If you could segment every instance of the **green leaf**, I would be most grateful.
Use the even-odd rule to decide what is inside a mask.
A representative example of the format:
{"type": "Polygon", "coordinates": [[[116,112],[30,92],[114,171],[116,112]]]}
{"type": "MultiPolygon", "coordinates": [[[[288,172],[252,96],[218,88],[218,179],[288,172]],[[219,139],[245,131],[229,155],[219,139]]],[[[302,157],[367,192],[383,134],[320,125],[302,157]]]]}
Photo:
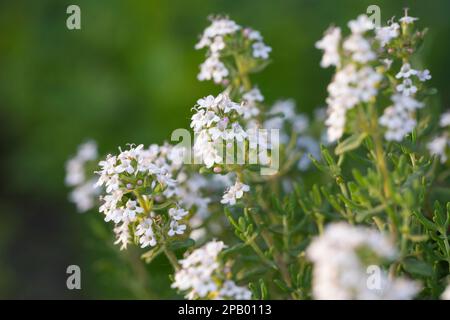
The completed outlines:
{"type": "Polygon", "coordinates": [[[427,230],[433,231],[437,231],[437,228],[435,224],[429,220],[419,212],[415,211],[412,212],[412,213],[427,230]]]}
{"type": "Polygon", "coordinates": [[[446,215],[446,213],[444,213],[444,209],[441,206],[437,200],[434,205],[434,209],[433,220],[441,229],[447,229],[449,220],[448,211],[446,215]]]}
{"type": "Polygon", "coordinates": [[[246,247],[248,245],[245,243],[239,243],[229,248],[225,249],[221,252],[221,256],[225,256],[236,252],[246,247]]]}
{"type": "Polygon", "coordinates": [[[317,185],[318,184],[314,184],[311,193],[311,197],[313,201],[315,206],[319,207],[321,205],[322,201],[319,189],[317,185]]]}
{"type": "Polygon", "coordinates": [[[228,219],[232,225],[236,230],[237,231],[241,231],[241,230],[239,226],[235,220],[233,218],[231,213],[228,208],[225,207],[224,210],[224,212],[228,219]]]}
{"type": "Polygon", "coordinates": [[[189,238],[185,240],[174,241],[169,244],[169,248],[174,251],[184,248],[188,248],[191,247],[195,245],[195,241],[193,239],[189,238]]]}
{"type": "Polygon", "coordinates": [[[261,298],[262,300],[266,300],[268,297],[268,293],[267,286],[265,284],[263,279],[261,278],[260,277],[259,281],[261,293],[261,298]]]}
{"type": "Polygon", "coordinates": [[[290,293],[292,290],[287,286],[286,285],[284,282],[278,279],[273,279],[273,282],[283,291],[287,293],[290,293]]]}
{"type": "Polygon", "coordinates": [[[367,136],[367,133],[363,132],[365,133],[356,134],[352,135],[341,142],[339,143],[335,149],[335,153],[336,155],[340,155],[344,153],[355,149],[358,148],[367,136]]]}
{"type": "Polygon", "coordinates": [[[259,291],[255,284],[253,283],[249,283],[249,288],[252,293],[252,294],[254,298],[254,299],[259,300],[260,298],[259,291]]]}
{"type": "Polygon", "coordinates": [[[414,275],[422,276],[427,277],[432,277],[433,275],[433,270],[432,266],[431,266],[425,262],[412,257],[407,257],[403,262],[403,266],[406,271],[414,275]]]}
{"type": "Polygon", "coordinates": [[[158,211],[156,210],[161,210],[175,203],[175,202],[170,200],[168,201],[167,201],[163,203],[159,204],[155,204],[152,206],[152,210],[158,211]]]}

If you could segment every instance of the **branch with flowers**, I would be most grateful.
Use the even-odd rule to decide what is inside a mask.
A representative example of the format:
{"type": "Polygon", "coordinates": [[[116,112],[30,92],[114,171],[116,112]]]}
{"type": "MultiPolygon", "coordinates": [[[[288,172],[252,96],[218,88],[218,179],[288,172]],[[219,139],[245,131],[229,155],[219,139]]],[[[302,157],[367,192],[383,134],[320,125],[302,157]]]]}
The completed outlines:
{"type": "Polygon", "coordinates": [[[380,299],[449,298],[450,247],[449,242],[450,206],[449,178],[450,112],[443,113],[439,119],[430,118],[429,97],[436,92],[426,84],[431,78],[430,70],[417,67],[417,52],[427,32],[418,28],[418,19],[405,13],[398,21],[391,19],[388,25],[377,28],[367,16],[361,15],[348,23],[348,28],[330,27],[315,46],[324,52],[320,66],[336,68],[328,88],[327,109],[317,109],[312,118],[298,112],[294,100],[280,100],[268,105],[258,86],[252,82],[252,74],[260,72],[269,64],[272,48],[266,45],[260,32],[239,25],[225,16],[212,17],[195,48],[207,52],[197,77],[201,81],[212,81],[220,87],[220,93],[199,99],[192,109],[191,128],[196,140],[191,148],[169,144],[144,146],[132,144],[99,161],[95,143],[91,141],[81,145],[76,156],[67,162],[66,184],[73,187],[69,197],[82,212],[97,206],[105,221],[114,224],[115,242],[123,251],[131,244],[142,248],[142,259],[147,263],[164,254],[173,267],[172,287],[189,299],[380,299]]]}

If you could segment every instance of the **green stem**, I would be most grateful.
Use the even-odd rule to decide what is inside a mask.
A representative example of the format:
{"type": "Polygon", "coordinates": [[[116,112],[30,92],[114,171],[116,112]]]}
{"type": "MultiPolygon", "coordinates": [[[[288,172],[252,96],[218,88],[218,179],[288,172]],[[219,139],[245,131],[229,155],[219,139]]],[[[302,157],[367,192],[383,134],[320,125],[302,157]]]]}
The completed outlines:
{"type": "Polygon", "coordinates": [[[248,72],[246,66],[245,68],[245,64],[240,55],[234,53],[234,57],[238,71],[239,75],[240,81],[245,91],[249,91],[252,87],[251,82],[248,76],[248,72]]]}
{"type": "Polygon", "coordinates": [[[446,259],[448,263],[449,274],[450,272],[450,245],[448,239],[447,231],[448,230],[444,229],[440,231],[443,236],[444,240],[444,244],[446,252],[446,259]]]}
{"type": "MultiPolygon", "coordinates": [[[[344,179],[340,176],[339,175],[336,179],[336,181],[343,195],[348,199],[350,199],[350,198],[344,179]]],[[[348,204],[344,204],[345,208],[345,212],[348,220],[350,224],[354,224],[354,219],[353,214],[347,205],[348,204]]]]}
{"type": "Polygon", "coordinates": [[[181,267],[174,253],[169,249],[165,246],[164,245],[163,250],[164,252],[169,261],[175,270],[178,271],[182,268],[181,267]]]}
{"type": "MultiPolygon", "coordinates": [[[[275,252],[276,247],[271,234],[266,230],[268,229],[261,228],[261,234],[268,248],[274,248],[274,256],[276,268],[280,273],[285,283],[290,287],[292,283],[290,277],[288,269],[286,264],[282,256],[276,250],[275,252]]],[[[264,222],[263,222],[258,213],[255,212],[252,216],[256,224],[260,226],[264,226],[264,222]]]]}
{"type": "Polygon", "coordinates": [[[378,124],[378,116],[375,109],[374,104],[369,104],[369,112],[370,134],[373,140],[375,148],[375,155],[377,168],[382,180],[383,185],[383,189],[381,194],[381,198],[382,204],[386,206],[386,211],[391,221],[390,228],[396,239],[398,235],[398,226],[399,222],[395,213],[390,206],[389,203],[393,203],[391,202],[393,196],[392,185],[389,172],[384,153],[383,144],[382,139],[380,135],[380,130],[378,124]]]}

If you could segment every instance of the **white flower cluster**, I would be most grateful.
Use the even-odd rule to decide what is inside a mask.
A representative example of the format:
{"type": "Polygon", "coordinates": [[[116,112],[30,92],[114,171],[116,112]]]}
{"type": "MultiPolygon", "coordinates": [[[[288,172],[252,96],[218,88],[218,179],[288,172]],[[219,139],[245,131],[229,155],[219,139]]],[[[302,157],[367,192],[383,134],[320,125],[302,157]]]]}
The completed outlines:
{"type": "Polygon", "coordinates": [[[360,15],[357,19],[349,22],[348,25],[351,31],[351,35],[344,39],[341,47],[341,29],[334,27],[328,29],[323,38],[316,43],[316,47],[324,51],[321,63],[321,67],[335,66],[339,67],[333,81],[328,87],[328,91],[329,95],[327,99],[328,109],[328,116],[325,123],[328,127],[328,141],[332,142],[338,140],[343,135],[346,123],[346,114],[348,110],[363,102],[368,102],[374,98],[378,92],[378,85],[382,79],[382,75],[375,71],[375,69],[368,63],[376,59],[376,54],[372,49],[372,45],[370,40],[366,38],[366,33],[374,28],[372,21],[366,15],[360,15]],[[345,60],[341,59],[341,55],[352,57],[345,60]]]}
{"type": "Polygon", "coordinates": [[[243,106],[230,100],[227,94],[223,93],[215,97],[211,95],[198,100],[195,108],[196,112],[191,119],[191,128],[193,128],[196,137],[193,149],[195,157],[202,160],[206,167],[210,168],[215,164],[219,164],[223,163],[223,152],[224,142],[227,148],[235,141],[241,143],[249,136],[239,121],[243,113],[243,106]]]}
{"type": "Polygon", "coordinates": [[[242,96],[243,103],[242,106],[242,111],[243,111],[242,115],[245,120],[249,120],[253,119],[260,114],[260,110],[258,106],[258,103],[260,103],[264,101],[264,97],[261,93],[259,89],[255,87],[250,90],[251,91],[245,92],[242,96]]]}
{"type": "Polygon", "coordinates": [[[267,115],[267,120],[262,124],[265,129],[280,129],[280,143],[284,144],[288,143],[291,135],[287,130],[293,131],[298,134],[304,133],[309,125],[309,120],[307,116],[296,112],[296,105],[293,100],[289,99],[290,100],[282,100],[275,102],[268,112],[267,115]]]}
{"type": "Polygon", "coordinates": [[[203,33],[200,40],[195,46],[196,49],[208,48],[207,57],[205,61],[200,66],[200,72],[197,77],[199,81],[212,80],[216,83],[221,83],[229,76],[230,72],[223,61],[221,61],[221,55],[227,48],[227,36],[231,35],[235,35],[240,32],[247,45],[251,46],[252,56],[256,59],[267,60],[272,49],[264,44],[262,36],[258,31],[247,28],[244,29],[233,21],[224,17],[216,17],[211,19],[211,25],[206,28],[203,33]]]}
{"type": "Polygon", "coordinates": [[[311,162],[307,154],[312,154],[317,160],[320,156],[320,151],[319,142],[306,132],[309,128],[309,119],[307,115],[296,112],[296,105],[293,99],[276,101],[267,113],[267,118],[262,125],[266,129],[279,129],[279,142],[283,144],[288,144],[293,132],[297,138],[296,146],[296,150],[303,152],[297,166],[299,170],[303,171],[309,168],[311,162]]]}
{"type": "Polygon", "coordinates": [[[386,108],[383,115],[379,119],[380,124],[387,128],[385,135],[386,140],[391,141],[401,141],[405,135],[411,132],[415,127],[417,122],[414,117],[416,110],[423,107],[423,103],[417,101],[414,97],[418,89],[414,82],[415,81],[423,82],[430,79],[431,77],[429,70],[425,70],[421,71],[412,69],[409,63],[404,63],[399,71],[396,75],[396,79],[403,79],[401,83],[396,86],[396,92],[391,98],[393,105],[386,108]],[[413,80],[413,75],[417,79],[413,80]]]}
{"type": "Polygon", "coordinates": [[[224,271],[218,259],[218,255],[225,247],[224,243],[220,241],[210,241],[202,247],[193,251],[186,257],[179,261],[181,265],[181,269],[176,272],[172,287],[187,293],[185,298],[192,299],[200,299],[204,298],[221,299],[245,299],[247,300],[251,298],[251,292],[246,288],[238,286],[231,280],[223,280],[223,275],[224,271]]]}
{"type": "Polygon", "coordinates": [[[181,208],[175,199],[170,199],[175,205],[168,210],[167,225],[161,225],[155,226],[155,214],[147,204],[169,199],[166,199],[176,192],[172,191],[177,187],[177,182],[172,175],[173,171],[181,166],[179,151],[168,146],[161,147],[154,145],[145,150],[142,144],[136,147],[131,145],[128,150],[121,150],[119,155],[108,155],[106,160],[99,162],[101,170],[97,172],[99,176],[96,186],[104,186],[106,190],[106,195],[100,197],[103,202],[99,209],[105,216],[105,221],[113,221],[116,226],[114,230],[117,238],[116,244],[121,243],[121,249],[125,249],[132,238],[131,230],[136,229],[135,236],[139,237],[140,247],[156,246],[158,237],[172,236],[184,233],[186,226],[180,222],[189,213],[181,208]],[[155,228],[161,233],[160,235],[155,232],[155,228]]]}
{"type": "MultiPolygon", "coordinates": [[[[366,15],[361,15],[355,20],[349,22],[348,26],[351,31],[351,35],[342,40],[342,48],[340,47],[341,39],[341,29],[334,27],[328,29],[323,38],[316,43],[316,47],[324,51],[321,63],[322,67],[334,66],[338,67],[333,81],[328,87],[329,96],[327,100],[328,108],[328,117],[325,122],[328,127],[328,140],[332,142],[341,138],[345,130],[347,115],[347,111],[359,104],[371,102],[377,96],[380,83],[386,78],[382,72],[387,72],[393,62],[392,58],[380,59],[382,54],[389,54],[387,47],[393,40],[399,38],[401,28],[399,23],[392,21],[390,25],[383,27],[375,28],[371,20],[366,15]],[[383,69],[376,69],[381,61],[388,67],[383,69]]],[[[420,88],[422,82],[429,80],[431,76],[429,70],[420,71],[411,68],[410,63],[404,63],[395,77],[399,82],[395,85],[395,93],[391,98],[393,104],[385,109],[383,115],[379,118],[379,123],[386,128],[385,139],[391,141],[401,141],[405,135],[411,132],[416,125],[415,114],[416,110],[424,105],[420,102],[416,101],[414,97],[420,88]]],[[[399,20],[404,24],[409,24],[418,19],[406,16],[399,20]]]]}
{"type": "Polygon", "coordinates": [[[95,204],[96,199],[99,193],[100,189],[95,186],[95,179],[88,179],[86,176],[86,165],[88,162],[92,162],[96,160],[98,156],[97,145],[95,141],[87,141],[78,147],[77,154],[66,162],[66,173],[65,182],[67,186],[75,188],[69,194],[69,200],[75,203],[79,212],[84,212],[92,208],[95,204]]]}
{"type": "Polygon", "coordinates": [[[343,135],[346,123],[346,114],[348,110],[353,108],[360,103],[364,102],[368,102],[376,96],[378,92],[377,86],[382,79],[382,75],[375,71],[372,67],[368,66],[359,69],[355,64],[349,64],[336,73],[333,81],[328,87],[329,97],[327,98],[328,110],[328,116],[325,123],[328,127],[327,133],[329,142],[337,141],[343,135]]]}
{"type": "Polygon", "coordinates": [[[307,256],[314,263],[313,280],[313,293],[315,298],[323,300],[334,299],[342,299],[346,300],[353,299],[391,299],[395,300],[412,299],[419,289],[417,283],[401,278],[389,279],[385,273],[379,272],[380,279],[375,280],[375,287],[371,287],[369,279],[371,274],[367,272],[367,266],[361,256],[372,258],[376,261],[393,260],[397,254],[394,246],[385,236],[378,232],[364,227],[357,227],[342,223],[334,223],[326,227],[323,235],[313,240],[307,250],[307,256]],[[377,281],[380,286],[376,287],[377,281]]]}
{"type": "Polygon", "coordinates": [[[430,154],[435,155],[439,157],[441,161],[441,163],[445,163],[448,159],[447,154],[447,150],[450,145],[450,135],[448,131],[450,128],[450,111],[448,111],[441,115],[439,126],[443,128],[447,129],[447,131],[438,136],[433,138],[427,145],[428,151],[429,149],[430,154]]]}
{"type": "Polygon", "coordinates": [[[398,37],[399,36],[399,32],[400,26],[398,23],[394,22],[389,25],[384,27],[377,28],[376,31],[376,38],[379,42],[382,48],[383,47],[384,47],[394,39],[398,37]]]}

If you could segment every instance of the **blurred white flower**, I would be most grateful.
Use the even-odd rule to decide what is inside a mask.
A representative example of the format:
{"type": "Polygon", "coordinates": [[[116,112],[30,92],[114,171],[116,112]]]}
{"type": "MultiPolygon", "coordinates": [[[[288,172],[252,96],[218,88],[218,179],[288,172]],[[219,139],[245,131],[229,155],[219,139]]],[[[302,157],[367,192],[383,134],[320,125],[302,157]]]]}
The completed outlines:
{"type": "Polygon", "coordinates": [[[91,140],[82,144],[78,147],[77,154],[66,162],[66,171],[65,182],[67,186],[75,188],[69,193],[69,200],[76,204],[78,212],[84,212],[94,207],[96,202],[95,200],[101,190],[96,187],[95,181],[86,177],[86,167],[87,163],[96,161],[98,156],[96,141],[91,140]]]}
{"type": "Polygon", "coordinates": [[[399,36],[399,32],[400,26],[398,23],[393,23],[388,26],[382,27],[376,29],[376,38],[379,42],[380,40],[380,44],[383,48],[387,44],[393,39],[397,38],[399,36]]]}
{"type": "Polygon", "coordinates": [[[217,299],[250,299],[251,295],[250,291],[246,288],[237,286],[232,280],[221,281],[224,272],[218,259],[219,253],[226,247],[223,242],[214,240],[191,252],[190,254],[180,261],[181,269],[175,273],[174,280],[171,287],[187,293],[185,298],[192,299],[206,298],[217,299]]]}
{"type": "Polygon", "coordinates": [[[448,285],[443,293],[442,292],[441,299],[444,300],[450,300],[450,285],[448,285]]]}
{"type": "Polygon", "coordinates": [[[370,30],[374,29],[374,24],[371,19],[369,19],[367,15],[359,15],[356,20],[351,20],[348,24],[348,26],[351,30],[352,33],[357,34],[362,34],[370,30]]]}
{"type": "Polygon", "coordinates": [[[340,66],[339,44],[341,39],[341,29],[337,27],[330,27],[325,33],[324,37],[320,40],[316,42],[315,47],[324,51],[320,65],[324,68],[334,65],[335,66],[340,66]]]}
{"type": "Polygon", "coordinates": [[[266,45],[262,42],[257,42],[252,45],[253,51],[253,55],[255,58],[268,59],[269,55],[269,54],[272,50],[272,48],[266,45]]]}
{"type": "Polygon", "coordinates": [[[446,152],[447,146],[450,146],[450,140],[445,133],[443,135],[433,138],[427,145],[428,151],[429,149],[430,154],[435,155],[439,157],[441,161],[441,163],[445,163],[447,160],[447,156],[446,152]]]}
{"type": "Polygon", "coordinates": [[[440,121],[439,123],[441,127],[445,127],[450,126],[450,111],[449,111],[445,112],[445,113],[441,115],[440,121]]]}
{"type": "Polygon", "coordinates": [[[342,223],[335,223],[327,226],[323,235],[314,239],[307,249],[307,257],[314,263],[313,276],[313,292],[314,298],[323,300],[334,299],[412,299],[419,290],[417,283],[401,278],[389,279],[385,273],[380,273],[380,288],[369,288],[367,267],[360,255],[363,251],[365,257],[371,256],[374,260],[393,260],[397,254],[396,248],[385,235],[373,230],[363,227],[357,227],[342,223]]]}

